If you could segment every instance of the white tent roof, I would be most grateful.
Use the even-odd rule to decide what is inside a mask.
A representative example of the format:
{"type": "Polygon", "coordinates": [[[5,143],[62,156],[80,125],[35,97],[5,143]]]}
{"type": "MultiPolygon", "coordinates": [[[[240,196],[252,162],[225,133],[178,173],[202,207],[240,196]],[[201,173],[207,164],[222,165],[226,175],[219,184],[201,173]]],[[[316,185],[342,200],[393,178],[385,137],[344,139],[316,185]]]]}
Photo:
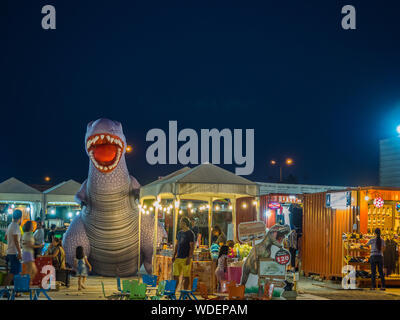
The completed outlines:
{"type": "Polygon", "coordinates": [[[256,183],[260,186],[260,195],[265,195],[273,193],[295,195],[307,193],[313,193],[329,191],[346,189],[348,187],[340,186],[333,186],[313,185],[293,184],[267,183],[260,182],[256,183]]]}
{"type": "Polygon", "coordinates": [[[75,194],[80,190],[81,184],[71,179],[72,180],[65,181],[53,187],[48,189],[43,192],[45,194],[46,198],[46,202],[75,202],[74,199],[75,194]]]}
{"type": "Polygon", "coordinates": [[[42,193],[17,179],[12,177],[0,183],[0,200],[3,201],[42,201],[42,193]]]}
{"type": "Polygon", "coordinates": [[[238,176],[229,171],[211,164],[202,164],[191,169],[186,167],[171,174],[161,179],[155,181],[141,188],[140,193],[140,197],[144,199],[149,198],[155,198],[158,196],[165,198],[171,198],[175,195],[179,196],[181,199],[206,200],[210,197],[219,198],[230,198],[235,197],[237,198],[249,196],[257,196],[259,189],[257,184],[240,176],[238,176]]]}

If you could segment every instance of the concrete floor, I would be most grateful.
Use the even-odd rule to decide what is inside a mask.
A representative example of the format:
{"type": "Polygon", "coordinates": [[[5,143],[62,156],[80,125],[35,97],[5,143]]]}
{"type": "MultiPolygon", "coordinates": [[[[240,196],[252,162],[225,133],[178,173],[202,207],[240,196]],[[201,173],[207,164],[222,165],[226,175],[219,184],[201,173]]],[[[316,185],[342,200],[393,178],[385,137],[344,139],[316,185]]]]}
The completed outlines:
{"type": "MultiPolygon", "coordinates": [[[[378,291],[371,291],[368,289],[346,290],[341,289],[340,284],[329,281],[320,282],[305,278],[301,278],[298,287],[298,295],[297,300],[400,300],[400,288],[388,288],[386,292],[378,291]]],[[[105,299],[102,292],[101,286],[101,282],[104,283],[106,295],[110,295],[117,291],[116,281],[115,278],[95,276],[91,276],[87,278],[86,289],[78,291],[77,286],[77,277],[71,277],[71,284],[69,288],[63,286],[57,291],[50,291],[49,295],[52,299],[59,300],[101,300],[105,299]]],[[[16,299],[20,300],[28,300],[29,296],[24,295],[16,299]]],[[[39,300],[46,300],[42,296],[39,300]]],[[[135,279],[134,277],[129,279],[135,279]]]]}

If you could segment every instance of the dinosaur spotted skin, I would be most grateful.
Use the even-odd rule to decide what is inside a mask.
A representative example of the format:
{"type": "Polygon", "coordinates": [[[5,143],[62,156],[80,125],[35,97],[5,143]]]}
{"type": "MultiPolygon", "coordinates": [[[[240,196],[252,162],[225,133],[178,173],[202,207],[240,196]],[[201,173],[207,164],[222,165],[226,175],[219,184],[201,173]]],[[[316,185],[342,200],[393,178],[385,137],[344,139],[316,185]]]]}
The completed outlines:
{"type": "Polygon", "coordinates": [[[290,233],[290,226],[286,225],[282,225],[276,224],[270,228],[265,237],[262,241],[254,246],[245,260],[243,266],[242,271],[241,284],[244,285],[246,284],[250,273],[257,275],[258,273],[258,258],[271,258],[271,250],[272,244],[282,248],[282,242],[285,237],[290,233]]]}
{"type": "MultiPolygon", "coordinates": [[[[120,123],[106,119],[100,119],[88,124],[85,140],[86,151],[90,159],[88,179],[83,183],[75,198],[82,206],[81,214],[75,217],[66,233],[63,241],[68,265],[72,266],[74,261],[76,246],[82,245],[96,274],[107,276],[128,276],[136,274],[138,270],[139,212],[135,199],[138,194],[140,186],[134,177],[130,176],[125,161],[125,153],[126,141],[120,123]]],[[[151,264],[153,249],[154,225],[154,219],[151,215],[142,217],[141,226],[141,260],[147,272],[151,273],[151,264]]],[[[165,231],[160,224],[158,230],[158,242],[165,235],[165,231]]]]}

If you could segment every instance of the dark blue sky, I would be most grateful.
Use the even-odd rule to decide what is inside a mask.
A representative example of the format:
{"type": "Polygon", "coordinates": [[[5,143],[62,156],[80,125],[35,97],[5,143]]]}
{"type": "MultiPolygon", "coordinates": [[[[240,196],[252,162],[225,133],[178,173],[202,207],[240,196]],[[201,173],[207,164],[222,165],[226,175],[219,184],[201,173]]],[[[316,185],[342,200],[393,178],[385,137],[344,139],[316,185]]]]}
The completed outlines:
{"type": "Polygon", "coordinates": [[[259,181],[267,181],[269,176],[278,177],[278,169],[268,167],[269,160],[291,156],[297,164],[284,172],[296,175],[301,183],[341,185],[376,185],[378,181],[378,140],[395,135],[395,126],[400,123],[400,5],[398,1],[223,1],[76,1],[34,1],[2,0],[0,4],[0,34],[2,43],[0,53],[1,158],[0,181],[13,176],[30,183],[41,183],[47,174],[56,182],[71,178],[82,181],[87,177],[88,162],[83,143],[87,123],[102,116],[121,121],[128,141],[134,146],[134,152],[128,158],[129,170],[143,185],[177,168],[173,166],[149,166],[144,154],[149,144],[145,141],[146,131],[158,127],[167,130],[169,120],[178,120],[179,129],[188,128],[255,128],[255,171],[249,178],[259,181]],[[41,7],[47,4],[55,5],[57,12],[57,30],[47,32],[41,28],[41,7]],[[355,5],[357,12],[357,31],[346,31],[341,28],[341,7],[347,4],[355,5]]]}

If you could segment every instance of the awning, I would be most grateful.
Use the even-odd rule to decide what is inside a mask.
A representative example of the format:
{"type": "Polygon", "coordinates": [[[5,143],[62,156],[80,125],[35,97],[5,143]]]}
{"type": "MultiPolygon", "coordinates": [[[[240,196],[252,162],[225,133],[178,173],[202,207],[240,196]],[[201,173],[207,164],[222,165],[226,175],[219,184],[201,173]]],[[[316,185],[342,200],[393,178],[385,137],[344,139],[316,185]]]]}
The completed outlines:
{"type": "Polygon", "coordinates": [[[141,200],[150,199],[155,199],[156,197],[169,198],[173,198],[177,195],[181,199],[203,200],[207,201],[210,197],[219,198],[227,198],[254,197],[259,195],[259,187],[256,183],[235,174],[229,171],[208,163],[197,166],[191,169],[186,167],[167,176],[142,187],[140,191],[140,196],[141,200]]]}

